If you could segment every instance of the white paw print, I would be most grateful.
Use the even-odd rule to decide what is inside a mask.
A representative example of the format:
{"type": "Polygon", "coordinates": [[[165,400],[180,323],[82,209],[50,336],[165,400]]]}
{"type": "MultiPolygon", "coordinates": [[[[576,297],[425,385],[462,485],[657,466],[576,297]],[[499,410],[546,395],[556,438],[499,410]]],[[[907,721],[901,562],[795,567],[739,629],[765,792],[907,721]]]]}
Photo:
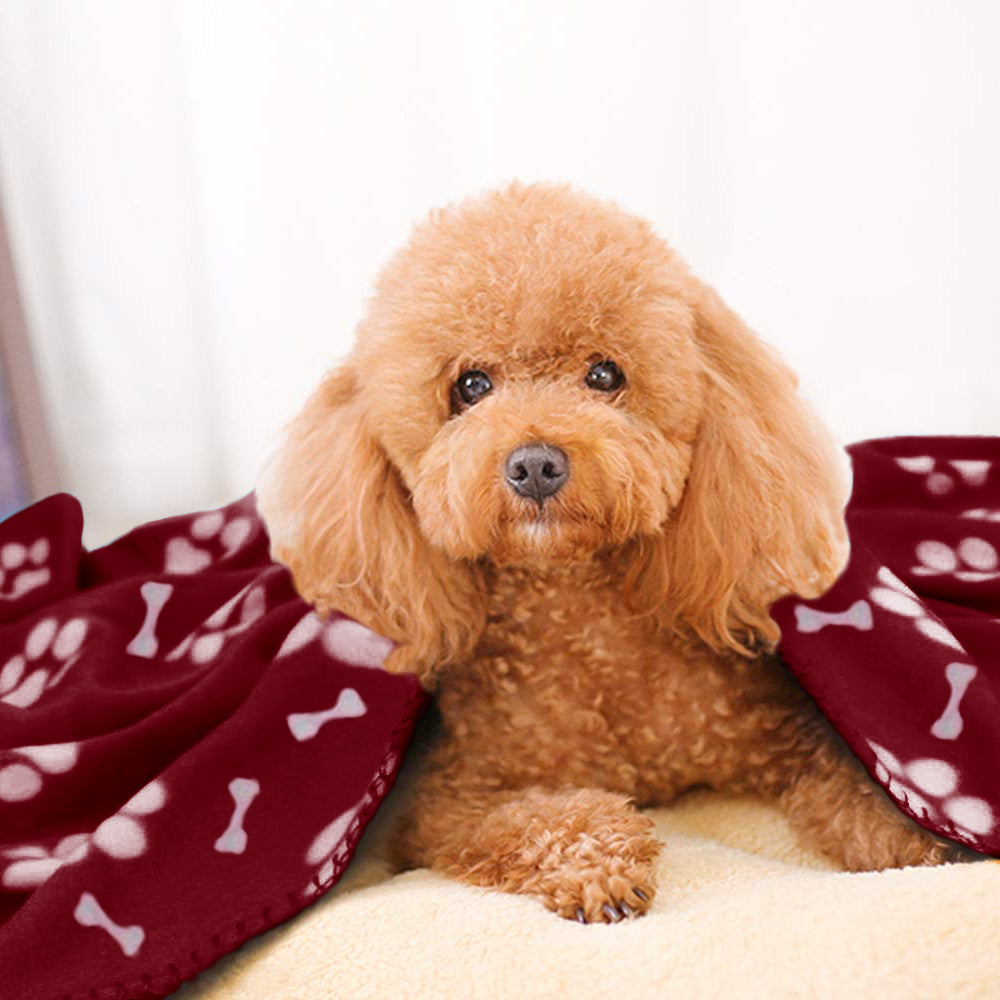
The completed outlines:
{"type": "Polygon", "coordinates": [[[978,582],[1000,578],[1000,557],[992,544],[982,538],[968,537],[959,542],[955,550],[944,542],[929,540],[920,542],[916,547],[916,554],[919,564],[911,569],[914,574],[923,576],[936,575],[951,575],[959,580],[967,582],[978,582]]]}
{"type": "Polygon", "coordinates": [[[9,803],[25,801],[36,796],[43,786],[45,775],[62,774],[72,769],[79,757],[79,743],[71,742],[59,744],[48,744],[0,752],[0,762],[5,758],[13,762],[0,764],[0,801],[9,803]]]}
{"type": "Polygon", "coordinates": [[[913,591],[885,566],[878,570],[877,576],[881,586],[874,587],[869,593],[870,599],[877,605],[890,612],[913,620],[916,628],[928,638],[957,650],[964,652],[961,645],[943,624],[928,615],[924,607],[913,591]]]}
{"type": "Polygon", "coordinates": [[[30,844],[9,848],[4,853],[10,861],[0,880],[5,887],[13,889],[32,889],[41,884],[63,865],[74,863],[86,857],[91,849],[97,849],[116,859],[132,859],[144,853],[147,847],[143,818],[161,809],[166,801],[166,793],[162,782],[154,780],[133,796],[117,813],[100,824],[92,834],[80,833],[63,837],[50,852],[44,845],[30,844]]]}
{"type": "Polygon", "coordinates": [[[211,615],[201,626],[189,635],[165,657],[167,661],[175,661],[188,654],[193,662],[201,664],[210,662],[219,654],[228,639],[245,631],[256,621],[263,616],[266,610],[266,600],[264,587],[251,584],[243,589],[211,615]]]}
{"type": "Polygon", "coordinates": [[[46,565],[50,552],[50,544],[47,538],[42,537],[27,545],[16,542],[9,542],[0,547],[0,600],[15,600],[27,593],[49,583],[51,579],[51,570],[46,565]]]}
{"type": "Polygon", "coordinates": [[[984,460],[951,460],[944,463],[951,471],[939,469],[933,456],[896,457],[897,465],[909,472],[925,476],[925,487],[932,495],[943,496],[952,492],[955,487],[955,473],[968,485],[975,486],[984,484],[992,464],[984,460]]]}
{"type": "Polygon", "coordinates": [[[394,646],[393,642],[353,620],[332,616],[325,621],[320,618],[315,611],[310,611],[290,630],[275,657],[281,658],[299,650],[319,638],[322,648],[329,656],[353,666],[376,668],[381,668],[386,656],[394,646]]]}
{"type": "Polygon", "coordinates": [[[9,659],[0,671],[0,702],[16,707],[23,708],[33,705],[45,691],[59,684],[70,668],[79,660],[88,629],[86,620],[82,618],[71,618],[60,625],[55,617],[47,617],[38,622],[27,637],[23,651],[9,659]]]}
{"type": "Polygon", "coordinates": [[[977,837],[988,834],[994,827],[995,821],[990,805],[979,797],[957,795],[960,781],[958,771],[945,761],[935,758],[920,758],[905,764],[887,749],[876,743],[867,741],[876,758],[875,774],[879,781],[888,786],[888,791],[899,804],[908,808],[915,817],[933,822],[947,821],[953,829],[947,836],[973,844],[977,837]]]}
{"type": "Polygon", "coordinates": [[[254,523],[249,516],[238,516],[228,521],[223,511],[218,510],[201,514],[190,523],[189,536],[180,536],[170,539],[166,546],[164,572],[172,574],[192,574],[203,570],[215,560],[231,556],[240,549],[253,533],[254,523]]]}

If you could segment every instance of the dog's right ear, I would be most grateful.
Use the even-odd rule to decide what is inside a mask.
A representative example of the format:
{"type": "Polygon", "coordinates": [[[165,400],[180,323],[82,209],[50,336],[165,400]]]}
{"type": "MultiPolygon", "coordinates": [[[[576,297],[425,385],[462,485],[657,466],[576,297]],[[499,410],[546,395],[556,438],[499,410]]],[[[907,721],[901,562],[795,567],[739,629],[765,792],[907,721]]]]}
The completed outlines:
{"type": "Polygon", "coordinates": [[[470,653],[486,621],[482,581],[473,566],[452,559],[428,543],[421,532],[406,488],[370,426],[355,375],[349,364],[330,372],[289,427],[284,445],[269,464],[257,489],[258,508],[270,534],[272,557],[290,568],[298,592],[322,614],[337,608],[398,643],[385,662],[388,670],[416,672],[425,688],[432,687],[435,670],[470,653]]]}

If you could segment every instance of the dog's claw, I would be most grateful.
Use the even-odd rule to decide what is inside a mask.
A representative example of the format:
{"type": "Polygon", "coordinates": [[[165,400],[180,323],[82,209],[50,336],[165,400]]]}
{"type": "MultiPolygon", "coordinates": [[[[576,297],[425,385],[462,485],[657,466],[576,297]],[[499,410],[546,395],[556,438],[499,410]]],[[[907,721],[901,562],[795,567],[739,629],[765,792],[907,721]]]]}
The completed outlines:
{"type": "Polygon", "coordinates": [[[576,920],[582,924],[588,924],[585,914],[582,908],[578,906],[576,913],[576,920]]]}
{"type": "Polygon", "coordinates": [[[602,908],[603,911],[610,921],[615,923],[620,922],[623,918],[621,913],[609,904],[604,904],[602,908]]]}
{"type": "Polygon", "coordinates": [[[633,888],[633,893],[640,899],[644,902],[648,902],[648,897],[641,890],[637,888],[633,888]]]}
{"type": "Polygon", "coordinates": [[[618,909],[625,917],[629,917],[632,915],[632,911],[628,904],[623,901],[619,905],[618,909]]]}

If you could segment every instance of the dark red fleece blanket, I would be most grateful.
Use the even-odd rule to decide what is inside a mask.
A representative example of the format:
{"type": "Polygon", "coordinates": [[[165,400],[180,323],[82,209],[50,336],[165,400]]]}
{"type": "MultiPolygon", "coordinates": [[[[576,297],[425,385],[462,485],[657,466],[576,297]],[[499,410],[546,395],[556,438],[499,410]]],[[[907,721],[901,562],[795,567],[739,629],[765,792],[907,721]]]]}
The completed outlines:
{"type": "Polygon", "coordinates": [[[378,669],[391,644],[354,622],[336,615],[322,623],[293,590],[287,571],[269,561],[265,532],[249,497],[223,509],[149,524],[93,553],[81,549],[82,514],[76,499],[58,494],[0,524],[0,999],[47,1000],[165,996],[223,954],[299,911],[338,880],[365,826],[393,782],[398,762],[426,699],[415,680],[378,669]]]}
{"type": "Polygon", "coordinates": [[[783,632],[780,651],[790,667],[858,757],[904,812],[928,829],[987,854],[1000,855],[1000,438],[952,437],[924,438],[911,437],[867,441],[848,447],[854,470],[854,488],[847,515],[852,550],[849,564],[833,587],[818,600],[783,599],[772,611],[783,632]]]}

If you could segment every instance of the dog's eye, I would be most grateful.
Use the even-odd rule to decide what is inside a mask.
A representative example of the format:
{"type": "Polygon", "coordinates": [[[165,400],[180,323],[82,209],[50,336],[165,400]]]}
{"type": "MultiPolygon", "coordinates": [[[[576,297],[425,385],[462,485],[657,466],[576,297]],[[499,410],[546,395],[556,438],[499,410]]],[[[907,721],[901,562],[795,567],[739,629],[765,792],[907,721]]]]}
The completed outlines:
{"type": "Polygon", "coordinates": [[[591,366],[587,373],[585,380],[588,387],[603,392],[610,392],[620,388],[624,381],[624,374],[612,360],[603,360],[591,366]]]}
{"type": "Polygon", "coordinates": [[[471,370],[462,373],[456,381],[453,390],[453,401],[460,405],[468,406],[476,403],[492,391],[493,385],[488,375],[480,370],[471,370]]]}

